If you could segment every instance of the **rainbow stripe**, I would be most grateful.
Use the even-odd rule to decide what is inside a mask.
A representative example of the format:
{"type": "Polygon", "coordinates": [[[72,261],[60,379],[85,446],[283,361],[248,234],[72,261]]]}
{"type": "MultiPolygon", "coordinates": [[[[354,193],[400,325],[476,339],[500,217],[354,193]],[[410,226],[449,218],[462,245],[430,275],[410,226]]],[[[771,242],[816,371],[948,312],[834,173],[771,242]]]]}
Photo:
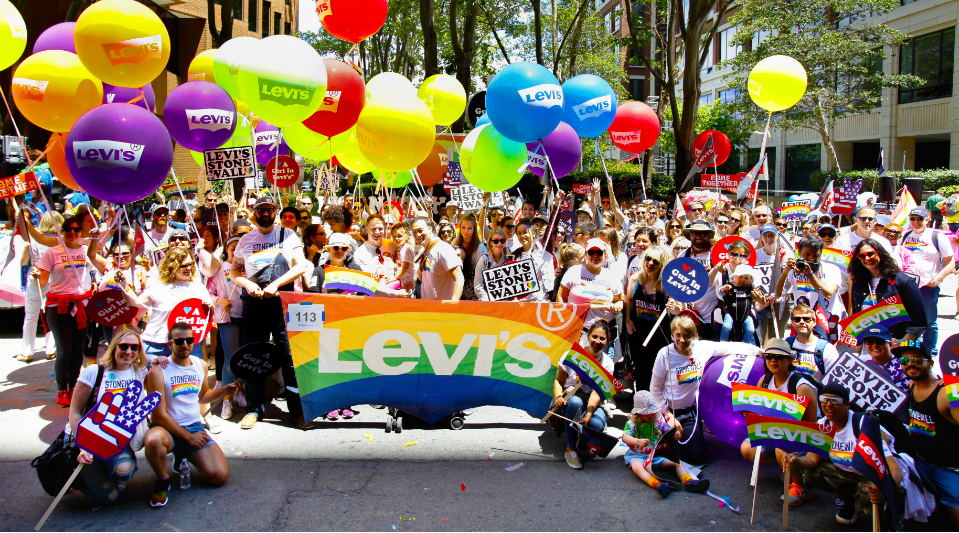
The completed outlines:
{"type": "Polygon", "coordinates": [[[959,408],[959,378],[945,373],[943,376],[945,384],[945,388],[950,409],[954,409],[959,408]]]}
{"type": "Polygon", "coordinates": [[[697,382],[701,379],[702,373],[702,368],[698,365],[690,365],[683,367],[685,371],[681,373],[677,373],[677,381],[679,385],[697,382]]]}
{"type": "Polygon", "coordinates": [[[831,462],[837,465],[846,466],[852,466],[852,462],[854,454],[854,451],[846,451],[830,450],[829,455],[831,462]]]}
{"type": "Polygon", "coordinates": [[[200,390],[199,384],[190,382],[173,385],[171,388],[173,398],[183,394],[187,394],[191,393],[198,394],[200,390]]]}
{"type": "Polygon", "coordinates": [[[924,245],[922,242],[909,242],[902,244],[906,249],[910,251],[923,251],[924,245]]]}
{"type": "Polygon", "coordinates": [[[806,422],[789,420],[746,412],[745,416],[749,441],[752,446],[769,446],[789,451],[804,451],[814,453],[822,457],[829,456],[836,431],[835,426],[806,422]]]}
{"type": "Polygon", "coordinates": [[[643,320],[648,320],[655,321],[659,319],[659,314],[652,310],[638,306],[635,306],[636,319],[643,320]]]}
{"type": "MultiPolygon", "coordinates": [[[[840,329],[853,339],[857,339],[861,332],[874,325],[881,324],[887,328],[898,323],[909,320],[909,317],[899,295],[895,295],[839,322],[840,329]]],[[[848,338],[842,336],[839,342],[848,343],[848,338]]]]}
{"type": "Polygon", "coordinates": [[[563,365],[576,373],[580,380],[592,390],[596,391],[603,401],[622,390],[624,386],[604,369],[601,364],[588,354],[578,343],[574,343],[571,349],[566,355],[563,361],[563,365]]]}
{"type": "Polygon", "coordinates": [[[88,265],[86,258],[73,258],[71,259],[61,260],[62,267],[65,269],[74,268],[86,268],[88,265]]]}
{"type": "Polygon", "coordinates": [[[376,282],[369,273],[327,265],[324,268],[325,274],[324,289],[337,289],[353,293],[359,293],[371,296],[375,293],[376,287],[376,282]]]}
{"type": "Polygon", "coordinates": [[[837,266],[842,272],[846,272],[852,257],[852,251],[848,251],[831,248],[824,248],[822,252],[821,259],[822,262],[826,262],[837,266]]]}
{"type": "Polygon", "coordinates": [[[797,280],[797,290],[806,292],[810,292],[815,293],[816,291],[815,287],[810,282],[806,281],[797,280]]]}
{"type": "Polygon", "coordinates": [[[762,415],[786,419],[801,420],[809,401],[809,398],[733,382],[732,387],[732,412],[751,412],[762,415]]]}
{"type": "Polygon", "coordinates": [[[910,419],[910,432],[916,433],[931,438],[936,438],[935,423],[927,422],[912,417],[910,419]]]}

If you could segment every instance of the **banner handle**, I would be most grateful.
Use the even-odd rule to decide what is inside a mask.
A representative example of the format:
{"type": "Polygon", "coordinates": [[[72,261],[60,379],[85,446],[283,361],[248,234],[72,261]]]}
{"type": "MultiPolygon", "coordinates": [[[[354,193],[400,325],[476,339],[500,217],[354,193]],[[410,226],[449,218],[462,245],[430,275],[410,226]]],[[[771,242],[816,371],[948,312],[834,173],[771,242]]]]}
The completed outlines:
{"type": "MultiPolygon", "coordinates": [[[[574,394],[582,387],[582,383],[580,381],[577,385],[566,394],[564,396],[564,400],[567,400],[574,394]]],[[[554,411],[555,408],[548,411],[546,415],[541,419],[541,422],[545,422],[551,416],[557,416],[563,418],[554,411]]]]}
{"type": "Polygon", "coordinates": [[[762,450],[762,445],[756,447],[753,468],[750,483],[754,488],[750,524],[754,524],[755,511],[758,488],[758,474],[762,450]]]}
{"type": "Polygon", "coordinates": [[[783,517],[782,526],[784,529],[788,527],[789,495],[790,475],[790,470],[788,464],[784,464],[784,478],[783,517]]]}

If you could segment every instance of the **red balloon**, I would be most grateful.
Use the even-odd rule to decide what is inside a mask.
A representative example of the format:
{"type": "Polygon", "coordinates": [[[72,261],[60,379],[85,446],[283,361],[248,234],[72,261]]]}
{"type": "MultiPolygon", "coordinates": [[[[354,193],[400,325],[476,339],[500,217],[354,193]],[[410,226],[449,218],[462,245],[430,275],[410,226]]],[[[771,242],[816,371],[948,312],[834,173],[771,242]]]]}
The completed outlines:
{"type": "Polygon", "coordinates": [[[432,151],[426,158],[417,168],[418,175],[424,187],[431,187],[439,183],[446,175],[449,160],[447,149],[439,144],[434,144],[432,151]]]}
{"type": "Polygon", "coordinates": [[[385,22],[388,12],[388,0],[316,0],[316,12],[322,24],[331,35],[342,40],[354,43],[359,43],[377,32],[385,22]]]}
{"type": "Polygon", "coordinates": [[[658,139],[661,127],[659,119],[654,110],[644,103],[635,101],[619,105],[614,119],[608,130],[613,144],[620,149],[630,153],[640,153],[652,147],[658,139]]]}
{"type": "Polygon", "coordinates": [[[728,158],[731,152],[731,142],[725,134],[716,130],[706,130],[697,136],[694,141],[693,148],[693,153],[694,157],[698,158],[704,147],[710,134],[712,134],[716,158],[715,165],[718,166],[723,164],[728,158]]]}
{"type": "Polygon", "coordinates": [[[302,122],[306,127],[315,132],[330,137],[345,132],[355,125],[366,101],[365,83],[360,75],[352,65],[338,59],[326,58],[322,60],[326,68],[328,84],[323,102],[318,111],[302,122]]]}

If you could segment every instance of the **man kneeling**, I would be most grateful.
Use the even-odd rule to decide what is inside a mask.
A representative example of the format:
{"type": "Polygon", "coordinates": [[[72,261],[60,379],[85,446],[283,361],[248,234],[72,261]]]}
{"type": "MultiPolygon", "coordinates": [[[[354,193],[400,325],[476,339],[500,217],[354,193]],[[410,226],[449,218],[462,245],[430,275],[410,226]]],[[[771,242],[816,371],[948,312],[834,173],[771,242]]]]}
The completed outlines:
{"type": "Polygon", "coordinates": [[[224,396],[236,394],[236,383],[213,390],[208,390],[206,364],[200,359],[190,355],[194,342],[194,335],[190,325],[178,322],[168,332],[168,344],[172,351],[171,360],[164,368],[154,367],[148,375],[146,387],[149,392],[161,392],[161,402],[152,415],[154,425],[145,436],[144,443],[145,454],[157,477],[154,491],[150,501],[151,507],[161,507],[167,504],[170,482],[166,459],[169,453],[174,453],[174,467],[179,471],[184,459],[195,465],[201,475],[214,485],[224,484],[228,479],[229,471],[226,459],[221,449],[204,430],[201,423],[200,404],[214,402],[224,396]]]}

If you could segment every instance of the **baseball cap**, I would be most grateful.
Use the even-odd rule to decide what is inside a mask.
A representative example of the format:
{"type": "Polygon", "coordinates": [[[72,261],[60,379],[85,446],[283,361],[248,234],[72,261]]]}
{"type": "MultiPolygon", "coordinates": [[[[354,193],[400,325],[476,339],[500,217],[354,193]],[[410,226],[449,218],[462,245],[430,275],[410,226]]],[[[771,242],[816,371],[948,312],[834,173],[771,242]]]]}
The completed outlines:
{"type": "Polygon", "coordinates": [[[255,205],[254,203],[254,208],[264,205],[275,207],[278,205],[273,198],[268,195],[264,195],[256,200],[255,205]]]}
{"type": "Polygon", "coordinates": [[[919,351],[926,359],[932,359],[930,351],[920,343],[922,341],[910,340],[903,340],[899,346],[892,349],[893,356],[899,357],[910,351],[919,351]]]}
{"type": "Polygon", "coordinates": [[[778,233],[778,231],[774,224],[764,224],[760,229],[760,234],[762,235],[768,233],[778,233]]]}
{"type": "Polygon", "coordinates": [[[587,252],[593,249],[599,249],[605,252],[607,248],[607,243],[603,240],[599,238],[592,238],[587,241],[586,248],[587,252]]]}
{"type": "Polygon", "coordinates": [[[785,355],[794,359],[795,357],[788,342],[783,339],[777,338],[772,338],[767,340],[763,348],[763,354],[774,354],[785,355]]]}
{"type": "Polygon", "coordinates": [[[847,388],[838,382],[833,381],[823,386],[820,392],[820,397],[824,395],[838,396],[843,399],[845,403],[849,403],[849,392],[847,388]]]}
{"type": "Polygon", "coordinates": [[[229,204],[225,203],[226,202],[221,202],[216,205],[216,210],[219,214],[221,212],[225,212],[227,213],[230,211],[229,204]]]}
{"type": "Polygon", "coordinates": [[[162,204],[157,204],[152,207],[151,211],[151,215],[155,215],[160,211],[165,211],[169,214],[169,209],[166,205],[162,204]]]}
{"type": "Polygon", "coordinates": [[[592,216],[592,213],[586,204],[585,204],[581,206],[581,207],[577,209],[577,213],[582,212],[592,216]]]}
{"type": "Polygon", "coordinates": [[[455,201],[449,201],[448,203],[447,201],[446,207],[458,207],[458,203],[455,201]]]}
{"type": "Polygon", "coordinates": [[[929,216],[929,213],[925,208],[921,207],[917,207],[910,210],[909,215],[911,216],[915,215],[916,216],[920,216],[925,217],[929,216]]]}
{"type": "Polygon", "coordinates": [[[351,240],[349,236],[343,233],[334,233],[328,237],[328,246],[352,246],[351,240]]]}
{"type": "Polygon", "coordinates": [[[187,232],[185,230],[179,229],[174,229],[170,234],[168,240],[168,241],[174,239],[172,238],[180,237],[184,237],[188,239],[189,241],[189,236],[187,232]]]}
{"type": "Polygon", "coordinates": [[[837,231],[837,229],[834,225],[827,223],[828,224],[823,224],[818,227],[817,232],[817,233],[821,233],[822,231],[827,229],[831,230],[835,232],[837,231]]]}
{"type": "Polygon", "coordinates": [[[886,327],[880,324],[878,324],[868,328],[860,333],[857,340],[862,341],[871,338],[876,338],[886,342],[890,342],[892,338],[890,333],[886,327]]]}
{"type": "Polygon", "coordinates": [[[891,218],[887,215],[883,214],[879,214],[876,218],[876,226],[884,227],[891,223],[891,218]]]}

